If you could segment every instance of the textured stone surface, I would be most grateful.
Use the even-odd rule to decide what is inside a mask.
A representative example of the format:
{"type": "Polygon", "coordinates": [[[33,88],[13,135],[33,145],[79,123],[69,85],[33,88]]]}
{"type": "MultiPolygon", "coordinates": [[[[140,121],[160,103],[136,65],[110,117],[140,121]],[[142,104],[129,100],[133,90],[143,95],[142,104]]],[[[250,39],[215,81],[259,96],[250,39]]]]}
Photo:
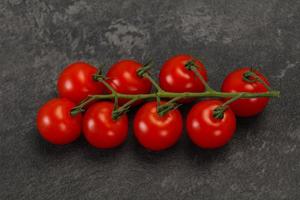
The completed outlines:
{"type": "MultiPolygon", "coordinates": [[[[1,71],[0,88],[0,199],[250,199],[300,199],[300,94],[299,90],[300,80],[300,2],[287,0],[241,0],[223,1],[211,0],[121,1],[80,0],[82,1],[60,0],[45,1],[37,0],[0,0],[0,67],[1,71]],[[81,59],[96,65],[103,63],[109,65],[121,58],[131,58],[143,61],[150,57],[157,61],[156,74],[165,59],[177,53],[187,53],[200,57],[208,68],[211,85],[218,88],[226,73],[240,66],[251,65],[260,65],[274,87],[282,90],[282,97],[272,101],[264,113],[252,119],[240,119],[235,137],[229,145],[217,151],[206,151],[198,149],[190,143],[185,134],[174,148],[162,153],[147,152],[137,144],[131,132],[126,144],[116,150],[104,151],[93,149],[82,139],[68,146],[58,147],[48,144],[39,137],[35,125],[36,110],[48,100],[56,95],[55,83],[59,72],[70,62],[81,59]]],[[[189,110],[187,106],[182,108],[183,114],[189,110]]],[[[134,110],[129,116],[133,117],[134,110]]]]}

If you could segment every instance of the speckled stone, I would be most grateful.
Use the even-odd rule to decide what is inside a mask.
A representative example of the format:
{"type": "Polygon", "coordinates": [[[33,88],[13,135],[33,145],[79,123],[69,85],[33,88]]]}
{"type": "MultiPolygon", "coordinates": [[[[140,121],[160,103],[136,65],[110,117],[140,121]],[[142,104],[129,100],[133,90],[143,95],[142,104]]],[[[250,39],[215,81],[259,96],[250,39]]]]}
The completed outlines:
{"type": "MultiPolygon", "coordinates": [[[[128,1],[68,0],[0,0],[0,67],[1,71],[0,92],[0,199],[170,199],[258,199],[295,200],[300,199],[300,74],[300,0],[233,0],[229,1],[205,0],[154,0],[128,1]],[[153,58],[157,62],[153,74],[157,74],[163,61],[175,54],[186,53],[194,55],[202,59],[208,70],[209,79],[212,86],[218,89],[225,75],[237,67],[253,65],[259,66],[269,79],[273,87],[282,91],[281,98],[272,100],[264,113],[254,118],[238,120],[238,130],[230,144],[216,151],[207,151],[196,148],[188,139],[185,132],[176,147],[161,153],[150,153],[139,147],[130,130],[130,136],[125,144],[118,149],[107,151],[92,149],[83,138],[72,144],[59,147],[48,144],[40,138],[36,129],[35,120],[37,109],[48,100],[56,96],[56,81],[58,74],[67,64],[80,59],[98,65],[103,63],[108,66],[120,59],[131,58],[143,62],[149,58],[153,58]]],[[[190,106],[185,106],[181,110],[185,116],[190,106]]],[[[134,115],[135,109],[130,115],[131,120],[134,115]]]]}

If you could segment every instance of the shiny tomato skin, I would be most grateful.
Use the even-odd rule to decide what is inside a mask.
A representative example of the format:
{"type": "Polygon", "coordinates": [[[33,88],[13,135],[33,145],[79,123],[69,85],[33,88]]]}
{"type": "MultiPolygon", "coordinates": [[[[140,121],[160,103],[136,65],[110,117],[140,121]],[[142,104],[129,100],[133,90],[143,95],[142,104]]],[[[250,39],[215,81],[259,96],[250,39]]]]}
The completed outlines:
{"type": "Polygon", "coordinates": [[[203,76],[206,81],[208,80],[207,75],[206,69],[201,61],[189,55],[178,55],[171,58],[164,63],[161,69],[159,76],[159,83],[162,89],[166,91],[173,92],[203,92],[205,88],[199,79],[192,70],[188,70],[185,66],[185,64],[190,61],[194,60],[196,65],[199,67],[198,72],[203,76]]]}
{"type": "MultiPolygon", "coordinates": [[[[248,82],[244,80],[243,79],[243,74],[251,69],[249,67],[245,67],[243,68],[237,69],[227,75],[223,82],[221,90],[223,92],[240,92],[261,93],[266,92],[268,91],[266,87],[261,83],[257,81],[253,82],[248,82]]],[[[237,100],[230,104],[230,107],[237,116],[243,117],[247,117],[254,116],[262,112],[267,105],[269,100],[269,98],[251,98],[249,99],[241,99],[237,100]]],[[[267,85],[269,85],[269,83],[267,79],[259,72],[255,71],[256,75],[257,75],[263,80],[264,80],[267,85]]]]}
{"type": "Polygon", "coordinates": [[[128,134],[128,118],[126,114],[122,115],[118,119],[114,120],[112,118],[112,113],[114,106],[112,102],[105,101],[99,102],[93,104],[87,111],[84,116],[83,121],[83,133],[87,141],[93,146],[97,148],[107,149],[116,147],[120,145],[125,141],[128,134]]]}
{"type": "Polygon", "coordinates": [[[60,97],[66,98],[72,101],[77,104],[88,96],[88,95],[101,94],[104,92],[104,87],[102,83],[93,80],[93,75],[97,73],[97,68],[87,63],[81,62],[76,62],[67,66],[62,72],[59,76],[57,84],[58,92],[60,97]]]}
{"type": "Polygon", "coordinates": [[[40,108],[37,115],[37,127],[41,136],[47,141],[53,144],[67,144],[72,142],[80,136],[82,117],[80,113],[75,116],[71,116],[70,113],[71,109],[76,105],[67,99],[63,98],[56,98],[49,101],[40,108]]]}
{"type": "MultiPolygon", "coordinates": [[[[138,111],[135,116],[134,121],[134,133],[139,143],[147,149],[154,151],[160,151],[168,148],[174,145],[179,139],[181,135],[182,131],[182,117],[180,111],[177,109],[170,111],[161,117],[157,112],[157,102],[153,101],[154,102],[149,102],[143,105],[138,111]]],[[[164,101],[160,103],[165,103],[164,101]]]]}
{"type": "Polygon", "coordinates": [[[186,122],[186,125],[189,138],[191,139],[193,143],[202,148],[208,149],[212,149],[221,147],[229,142],[233,135],[236,129],[236,119],[234,114],[229,108],[225,111],[223,119],[216,119],[213,115],[213,111],[216,107],[220,106],[224,102],[217,100],[204,100],[194,105],[188,114],[186,122]]]}
{"type": "MultiPolygon", "coordinates": [[[[129,94],[146,94],[150,92],[151,90],[152,85],[150,81],[146,78],[138,76],[137,71],[139,69],[143,66],[139,63],[134,60],[120,60],[120,61],[112,65],[112,66],[107,73],[107,82],[111,85],[113,89],[120,93],[129,94]]],[[[119,99],[119,105],[122,105],[128,101],[127,99],[119,99]]]]}

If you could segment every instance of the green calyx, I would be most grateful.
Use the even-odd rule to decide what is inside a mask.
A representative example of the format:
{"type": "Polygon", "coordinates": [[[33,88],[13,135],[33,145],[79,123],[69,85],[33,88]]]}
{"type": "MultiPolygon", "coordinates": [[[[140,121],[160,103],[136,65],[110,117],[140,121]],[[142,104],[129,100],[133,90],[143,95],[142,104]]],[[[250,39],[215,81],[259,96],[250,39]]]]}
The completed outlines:
{"type": "Polygon", "coordinates": [[[256,71],[255,69],[251,68],[251,69],[243,74],[243,80],[250,83],[257,82],[259,82],[264,85],[265,88],[269,91],[271,91],[272,90],[268,84],[260,77],[255,73],[256,71]]]}
{"type": "Polygon", "coordinates": [[[150,60],[147,62],[137,70],[137,74],[138,76],[143,77],[145,73],[147,73],[153,66],[153,62],[154,61],[150,60]]]}
{"type": "Polygon", "coordinates": [[[221,106],[217,107],[217,108],[213,110],[213,117],[217,119],[223,119],[224,117],[224,113],[228,107],[226,106],[221,106]]]}
{"type": "Polygon", "coordinates": [[[157,109],[158,114],[161,116],[165,115],[167,113],[172,110],[176,109],[182,105],[183,104],[173,103],[166,103],[168,104],[160,105],[158,106],[157,109]]]}

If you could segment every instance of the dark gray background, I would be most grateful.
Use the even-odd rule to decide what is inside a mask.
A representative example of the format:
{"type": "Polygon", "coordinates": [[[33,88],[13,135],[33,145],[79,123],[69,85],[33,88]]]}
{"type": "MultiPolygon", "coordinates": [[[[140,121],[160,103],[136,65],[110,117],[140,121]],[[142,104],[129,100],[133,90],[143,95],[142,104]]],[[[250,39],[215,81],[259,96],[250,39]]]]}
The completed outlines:
{"type": "MultiPolygon", "coordinates": [[[[50,1],[32,0],[0,0],[0,65],[1,69],[0,92],[1,105],[0,116],[1,125],[0,140],[0,199],[201,199],[300,199],[300,108],[300,75],[300,0],[251,0],[203,1],[195,0],[141,1],[55,0],[50,1]],[[231,143],[218,151],[207,151],[199,149],[190,143],[185,134],[174,148],[161,153],[149,153],[139,146],[131,133],[125,144],[117,149],[109,151],[96,150],[89,146],[83,138],[72,144],[58,147],[49,144],[40,138],[36,129],[35,121],[37,109],[48,100],[56,96],[56,81],[58,74],[69,63],[81,59],[96,65],[104,63],[108,66],[122,58],[133,58],[142,62],[151,57],[156,61],[155,73],[157,73],[163,61],[177,53],[186,53],[194,55],[202,59],[208,70],[210,82],[215,88],[219,87],[225,75],[239,66],[259,65],[270,81],[273,87],[282,91],[282,98],[272,100],[264,113],[252,119],[239,119],[238,129],[231,143]]],[[[184,115],[189,109],[188,105],[182,108],[184,115]]],[[[132,111],[130,117],[135,116],[132,111]]]]}

